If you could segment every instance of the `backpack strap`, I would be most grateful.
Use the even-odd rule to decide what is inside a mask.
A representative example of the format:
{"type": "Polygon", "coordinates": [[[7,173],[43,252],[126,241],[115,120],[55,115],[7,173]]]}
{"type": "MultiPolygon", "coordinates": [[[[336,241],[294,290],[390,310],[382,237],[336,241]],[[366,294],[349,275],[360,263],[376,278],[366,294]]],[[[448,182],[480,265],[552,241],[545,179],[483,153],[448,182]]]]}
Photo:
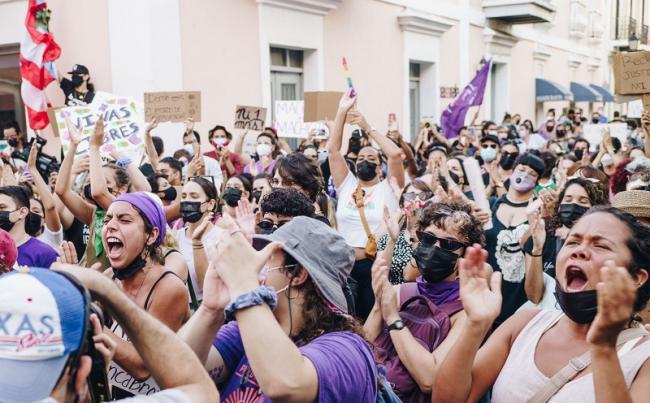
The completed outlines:
{"type": "MultiPolygon", "coordinates": [[[[580,356],[571,359],[567,365],[551,377],[547,383],[532,397],[528,401],[528,403],[545,403],[553,397],[564,385],[572,380],[580,372],[590,365],[591,361],[591,353],[589,350],[580,356]]],[[[642,328],[629,328],[620,333],[617,340],[617,347],[642,335],[647,335],[647,331],[642,328]]]]}
{"type": "Polygon", "coordinates": [[[399,305],[401,306],[408,300],[414,296],[420,295],[419,291],[417,287],[417,283],[413,282],[408,282],[400,284],[399,291],[399,305]]]}

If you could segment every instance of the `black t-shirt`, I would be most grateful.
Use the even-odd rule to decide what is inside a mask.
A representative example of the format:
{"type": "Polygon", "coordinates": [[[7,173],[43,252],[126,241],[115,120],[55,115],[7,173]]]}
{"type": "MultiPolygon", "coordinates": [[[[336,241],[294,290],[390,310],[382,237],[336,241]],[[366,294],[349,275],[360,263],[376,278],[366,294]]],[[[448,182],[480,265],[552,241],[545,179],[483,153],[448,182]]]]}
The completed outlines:
{"type": "MultiPolygon", "coordinates": [[[[542,251],[543,272],[555,279],[555,267],[557,254],[563,245],[563,241],[554,234],[547,234],[545,242],[542,251]]],[[[523,249],[525,254],[532,255],[533,245],[532,235],[526,242],[523,249]]]]}
{"type": "Polygon", "coordinates": [[[86,246],[90,235],[90,231],[88,226],[82,223],[82,222],[75,218],[71,226],[66,230],[64,230],[64,239],[73,243],[75,247],[77,255],[79,259],[85,254],[86,246]]]}
{"type": "MultiPolygon", "coordinates": [[[[521,246],[522,238],[527,232],[529,225],[527,221],[515,226],[506,227],[497,217],[496,212],[501,204],[505,203],[505,195],[496,200],[492,209],[492,228],[486,232],[486,249],[488,253],[488,262],[495,271],[500,271],[503,277],[502,284],[502,291],[503,301],[501,313],[495,321],[495,327],[502,323],[508,318],[522,305],[527,301],[524,287],[525,269],[525,259],[523,250],[521,246]]],[[[525,205],[517,208],[527,209],[525,205]]]]}
{"type": "Polygon", "coordinates": [[[95,96],[95,91],[89,91],[84,94],[76,91],[72,81],[66,78],[62,78],[60,82],[60,87],[64,93],[66,99],[65,104],[68,106],[72,106],[82,104],[90,104],[95,96]]]}

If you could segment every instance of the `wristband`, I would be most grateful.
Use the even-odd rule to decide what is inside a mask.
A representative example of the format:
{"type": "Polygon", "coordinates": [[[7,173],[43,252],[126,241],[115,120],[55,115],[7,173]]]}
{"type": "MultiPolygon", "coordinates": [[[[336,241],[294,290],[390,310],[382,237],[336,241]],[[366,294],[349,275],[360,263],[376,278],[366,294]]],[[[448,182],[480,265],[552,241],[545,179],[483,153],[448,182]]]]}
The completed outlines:
{"type": "Polygon", "coordinates": [[[116,161],[115,165],[122,169],[126,169],[132,162],[132,160],[128,157],[123,157],[116,161]]]}
{"type": "Polygon", "coordinates": [[[531,253],[530,256],[533,257],[542,257],[543,255],[543,253],[535,254],[531,253]]]}
{"type": "Polygon", "coordinates": [[[261,286],[247,293],[240,295],[225,308],[224,312],[226,321],[230,321],[235,319],[235,313],[240,310],[265,303],[273,310],[277,304],[277,296],[274,288],[263,286],[261,286]]]}

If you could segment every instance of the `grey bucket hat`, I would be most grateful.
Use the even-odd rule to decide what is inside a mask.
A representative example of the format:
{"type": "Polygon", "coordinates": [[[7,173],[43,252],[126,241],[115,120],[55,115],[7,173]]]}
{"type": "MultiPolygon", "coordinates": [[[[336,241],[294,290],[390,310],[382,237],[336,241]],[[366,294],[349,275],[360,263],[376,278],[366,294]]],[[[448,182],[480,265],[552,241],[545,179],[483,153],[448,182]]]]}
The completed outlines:
{"type": "Polygon", "coordinates": [[[341,235],[325,224],[317,220],[303,216],[298,216],[269,235],[254,235],[253,240],[254,247],[259,250],[271,242],[280,242],[284,244],[283,250],[294,258],[308,273],[321,295],[330,306],[344,313],[348,313],[347,302],[343,291],[354,263],[354,254],[341,235]]]}

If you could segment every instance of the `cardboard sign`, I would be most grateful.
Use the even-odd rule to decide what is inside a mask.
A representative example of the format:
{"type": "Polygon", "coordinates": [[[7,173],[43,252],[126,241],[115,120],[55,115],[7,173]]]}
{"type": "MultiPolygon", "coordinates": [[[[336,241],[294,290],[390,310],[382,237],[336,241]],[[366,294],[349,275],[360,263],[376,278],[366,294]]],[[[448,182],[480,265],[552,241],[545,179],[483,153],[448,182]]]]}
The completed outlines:
{"type": "Polygon", "coordinates": [[[304,92],[304,122],[333,121],[338,110],[338,105],[343,93],[339,92],[304,92]]]}
{"type": "Polygon", "coordinates": [[[57,109],[54,113],[64,155],[68,152],[70,145],[70,136],[65,118],[67,115],[70,120],[81,132],[81,141],[77,148],[75,156],[82,155],[88,153],[90,137],[100,114],[104,116],[105,126],[104,144],[100,149],[102,157],[110,157],[111,151],[115,150],[124,156],[128,156],[133,161],[139,162],[144,151],[143,135],[145,127],[142,117],[142,111],[131,98],[121,97],[99,91],[91,104],[57,109]]]}
{"type": "Polygon", "coordinates": [[[589,141],[590,145],[590,151],[595,151],[596,147],[602,142],[602,138],[606,128],[609,128],[611,136],[618,138],[624,145],[627,141],[627,123],[613,123],[611,124],[588,124],[583,127],[583,137],[589,141]]]}
{"type": "Polygon", "coordinates": [[[150,122],[154,117],[160,122],[170,121],[173,122],[184,122],[189,116],[196,122],[201,122],[201,93],[197,91],[183,91],[179,92],[153,92],[144,94],[145,114],[145,121],[150,122]]]}
{"type": "Polygon", "coordinates": [[[274,127],[277,131],[279,136],[286,137],[306,138],[312,130],[318,132],[327,129],[323,122],[318,122],[305,123],[303,117],[304,104],[303,101],[275,101],[275,116],[274,127]]]}
{"type": "Polygon", "coordinates": [[[261,132],[264,128],[266,119],[267,109],[262,107],[248,106],[236,106],[234,128],[261,132]]]}
{"type": "Polygon", "coordinates": [[[619,53],[613,55],[613,64],[615,83],[615,93],[618,95],[629,95],[650,93],[650,51],[641,51],[637,52],[619,53]]]}

